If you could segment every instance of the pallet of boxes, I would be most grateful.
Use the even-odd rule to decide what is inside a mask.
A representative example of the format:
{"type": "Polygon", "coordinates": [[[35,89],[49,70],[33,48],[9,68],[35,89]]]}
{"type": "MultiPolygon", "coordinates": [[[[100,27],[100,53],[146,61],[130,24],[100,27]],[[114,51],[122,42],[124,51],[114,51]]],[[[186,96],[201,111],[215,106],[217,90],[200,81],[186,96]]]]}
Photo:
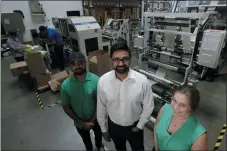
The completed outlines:
{"type": "MultiPolygon", "coordinates": [[[[98,51],[89,52],[88,58],[89,70],[91,72],[99,76],[101,76],[107,72],[112,70],[112,68],[111,61],[109,57],[109,53],[103,50],[96,50],[98,51]]],[[[52,91],[54,91],[54,92],[59,90],[63,81],[68,77],[74,74],[70,71],[70,72],[63,71],[55,74],[51,76],[52,78],[52,80],[48,82],[50,86],[52,91]]]]}
{"type": "Polygon", "coordinates": [[[35,80],[37,87],[38,90],[43,90],[48,88],[48,82],[51,78],[51,76],[49,70],[47,69],[42,56],[41,53],[34,53],[30,54],[26,54],[25,59],[25,61],[19,62],[14,63],[10,64],[10,69],[14,77],[19,77],[24,74],[29,73],[30,77],[31,78],[26,80],[31,80],[35,79],[35,80]]]}
{"type": "Polygon", "coordinates": [[[37,86],[37,89],[40,91],[44,90],[50,87],[53,92],[58,91],[62,82],[71,74],[71,72],[63,71],[52,75],[50,71],[46,68],[46,65],[41,54],[40,53],[36,53],[34,54],[28,54],[27,57],[26,61],[28,66],[29,71],[31,75],[31,76],[35,77],[36,82],[37,86]]]}
{"type": "Polygon", "coordinates": [[[44,61],[47,57],[46,58],[47,53],[44,53],[47,51],[31,51],[31,49],[27,49],[25,56],[25,61],[14,63],[10,64],[10,69],[14,77],[15,76],[19,76],[27,72],[28,73],[30,74],[31,80],[35,79],[34,80],[38,90],[41,91],[48,89],[50,87],[49,84],[50,81],[55,80],[59,82],[60,83],[69,76],[69,73],[65,71],[57,73],[53,75],[51,75],[51,72],[47,69],[47,65],[48,66],[46,61],[44,61]]]}
{"type": "Polygon", "coordinates": [[[49,88],[48,82],[51,80],[51,74],[49,70],[48,70],[44,61],[43,56],[41,53],[37,52],[35,53],[30,53],[26,54],[25,59],[26,62],[28,67],[29,72],[31,77],[34,78],[37,86],[37,89],[40,91],[44,90],[48,88],[49,88]]]}
{"type": "Polygon", "coordinates": [[[37,86],[37,89],[40,91],[44,90],[50,87],[52,91],[56,92],[55,91],[59,90],[59,85],[69,76],[70,72],[63,71],[52,75],[50,71],[46,68],[51,66],[47,64],[50,62],[46,60],[48,60],[48,58],[42,53],[37,52],[35,53],[27,53],[25,59],[27,63],[28,69],[30,73],[31,76],[35,78],[37,86]],[[54,84],[57,87],[53,87],[54,84]]]}
{"type": "MultiPolygon", "coordinates": [[[[31,77],[34,78],[37,86],[37,89],[40,91],[47,90],[45,89],[51,88],[51,90],[55,92],[59,90],[61,85],[64,80],[74,74],[71,72],[65,71],[59,72],[55,74],[52,75],[50,71],[47,69],[45,61],[44,61],[42,53],[38,52],[34,53],[27,53],[25,57],[25,61],[12,64],[10,66],[12,73],[14,76],[18,76],[22,74],[26,71],[29,72],[31,77]]],[[[111,61],[109,57],[109,53],[103,50],[98,50],[89,53],[88,58],[89,67],[89,71],[99,76],[101,76],[112,69],[111,61]]]]}
{"type": "Polygon", "coordinates": [[[18,62],[10,64],[10,68],[11,72],[14,77],[17,77],[23,74],[28,73],[28,69],[26,61],[21,61],[23,62],[18,62]]]}
{"type": "MultiPolygon", "coordinates": [[[[88,58],[89,70],[91,72],[99,76],[101,76],[107,72],[111,71],[112,69],[111,61],[109,57],[109,53],[103,50],[96,50],[98,51],[89,52],[88,58]]],[[[70,72],[63,71],[56,74],[52,75],[52,80],[48,82],[50,86],[52,91],[54,91],[54,92],[59,90],[63,81],[68,77],[74,74],[70,71],[70,72]]]]}

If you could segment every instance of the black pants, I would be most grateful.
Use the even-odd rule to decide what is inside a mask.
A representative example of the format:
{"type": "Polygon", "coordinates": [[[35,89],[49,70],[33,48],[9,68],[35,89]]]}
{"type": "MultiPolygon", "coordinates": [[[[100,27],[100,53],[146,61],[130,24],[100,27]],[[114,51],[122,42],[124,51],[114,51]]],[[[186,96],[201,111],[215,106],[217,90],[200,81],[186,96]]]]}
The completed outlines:
{"type": "Polygon", "coordinates": [[[24,61],[24,56],[20,56],[22,57],[15,57],[15,60],[18,62],[24,61]]]}
{"type": "MultiPolygon", "coordinates": [[[[86,150],[93,150],[93,146],[91,140],[90,134],[90,130],[87,130],[81,129],[77,127],[76,127],[78,132],[80,135],[81,136],[86,148],[86,150]]],[[[95,124],[92,129],[93,129],[95,136],[95,144],[98,150],[101,147],[103,147],[102,140],[102,134],[100,126],[98,124],[96,120],[95,124]]]]}
{"type": "Polygon", "coordinates": [[[115,145],[116,150],[126,150],[126,141],[129,141],[130,147],[131,145],[132,150],[143,151],[144,149],[144,143],[143,130],[141,130],[137,132],[133,132],[132,129],[132,128],[136,126],[137,122],[135,123],[131,126],[121,126],[116,124],[109,119],[108,122],[108,127],[110,135],[115,145]]]}
{"type": "Polygon", "coordinates": [[[57,59],[56,55],[55,50],[50,50],[52,49],[49,50],[51,59],[52,60],[51,67],[52,68],[54,69],[57,68],[57,59]]]}
{"type": "Polygon", "coordinates": [[[62,70],[64,70],[64,57],[63,53],[64,45],[56,45],[54,49],[55,50],[56,58],[56,63],[57,67],[58,67],[62,70]]]}

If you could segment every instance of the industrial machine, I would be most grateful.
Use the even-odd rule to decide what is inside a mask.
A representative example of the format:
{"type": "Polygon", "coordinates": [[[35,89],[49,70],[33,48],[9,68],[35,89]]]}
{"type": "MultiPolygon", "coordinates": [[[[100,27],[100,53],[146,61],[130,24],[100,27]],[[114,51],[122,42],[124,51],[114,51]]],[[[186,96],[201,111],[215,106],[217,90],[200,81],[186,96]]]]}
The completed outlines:
{"type": "MultiPolygon", "coordinates": [[[[205,30],[205,25],[206,27],[212,17],[218,14],[216,12],[198,13],[162,13],[144,12],[145,17],[144,36],[136,36],[134,47],[141,48],[143,53],[139,54],[138,66],[133,69],[145,75],[151,80],[152,88],[156,102],[162,102],[160,104],[171,103],[172,91],[175,87],[185,84],[189,84],[194,85],[198,82],[204,71],[196,68],[217,68],[220,63],[221,54],[225,45],[225,40],[226,30],[205,30]]],[[[156,108],[151,118],[154,123],[154,121],[160,108],[156,108]]]]}
{"type": "Polygon", "coordinates": [[[97,50],[101,50],[103,49],[101,32],[101,28],[99,25],[96,21],[94,17],[90,16],[85,16],[81,17],[63,17],[53,18],[52,20],[54,25],[57,32],[61,33],[62,36],[65,42],[65,45],[67,45],[73,49],[73,51],[78,51],[82,52],[85,56],[87,58],[89,52],[91,52],[97,50]]]}
{"type": "Polygon", "coordinates": [[[1,13],[1,25],[3,30],[4,28],[5,34],[8,34],[9,31],[13,31],[18,32],[20,40],[23,41],[23,35],[25,31],[25,28],[23,20],[23,16],[21,14],[17,13],[1,13]],[[14,23],[16,22],[17,24],[14,23]]]}
{"type": "Polygon", "coordinates": [[[108,19],[105,24],[102,31],[102,37],[104,42],[109,41],[110,45],[111,46],[116,43],[118,38],[120,37],[126,40],[128,45],[130,45],[129,36],[129,20],[127,19],[108,19]]]}
{"type": "Polygon", "coordinates": [[[136,31],[140,30],[140,21],[134,21],[129,24],[129,20],[127,19],[109,19],[105,24],[102,30],[101,29],[99,25],[96,21],[94,17],[88,16],[84,16],[82,17],[62,17],[52,18],[52,21],[54,25],[57,32],[61,34],[65,43],[65,46],[68,47],[73,48],[74,51],[80,51],[86,55],[84,56],[87,56],[89,52],[96,50],[105,50],[109,52],[112,45],[116,43],[117,39],[120,37],[126,40],[129,46],[133,46],[133,37],[136,31]]]}
{"type": "Polygon", "coordinates": [[[130,20],[129,23],[129,48],[132,49],[134,48],[134,42],[135,42],[134,40],[135,36],[141,33],[142,32],[142,28],[141,21],[139,20],[130,20]]]}
{"type": "Polygon", "coordinates": [[[226,4],[225,7],[219,7],[219,6],[207,8],[206,12],[208,12],[214,10],[218,13],[216,14],[210,15],[208,20],[205,22],[201,28],[200,32],[198,33],[196,46],[195,48],[196,54],[194,71],[199,75],[199,79],[202,80],[213,81],[215,78],[226,74],[226,72],[223,72],[223,68],[226,66],[227,62],[227,57],[226,36],[226,29],[227,31],[226,21],[227,17],[226,16],[227,13],[226,4]],[[213,46],[209,48],[207,46],[213,46]]]}

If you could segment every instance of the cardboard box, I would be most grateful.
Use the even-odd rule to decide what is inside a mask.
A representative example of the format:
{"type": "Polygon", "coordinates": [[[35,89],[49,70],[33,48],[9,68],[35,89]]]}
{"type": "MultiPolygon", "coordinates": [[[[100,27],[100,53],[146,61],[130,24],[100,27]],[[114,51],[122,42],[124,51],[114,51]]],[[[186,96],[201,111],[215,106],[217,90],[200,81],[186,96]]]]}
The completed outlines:
{"type": "Polygon", "coordinates": [[[51,79],[51,75],[52,74],[49,73],[45,74],[35,75],[36,80],[38,88],[44,87],[48,86],[48,83],[51,79]]]}
{"type": "Polygon", "coordinates": [[[71,71],[69,71],[68,74],[70,76],[74,75],[75,74],[71,71]]]}
{"type": "Polygon", "coordinates": [[[88,57],[89,63],[89,71],[93,73],[99,75],[97,76],[101,76],[106,73],[112,70],[112,66],[110,56],[109,58],[109,53],[103,50],[99,50],[91,52],[90,52],[88,57]]]}
{"type": "Polygon", "coordinates": [[[62,72],[60,72],[55,74],[51,76],[51,79],[53,79],[57,80],[57,83],[58,81],[60,85],[65,79],[69,77],[69,74],[65,71],[62,72]]]}
{"type": "Polygon", "coordinates": [[[56,91],[60,90],[61,85],[65,79],[74,74],[70,71],[69,72],[65,71],[62,71],[64,72],[60,72],[55,74],[51,76],[52,80],[48,82],[49,85],[52,91],[56,92],[56,91]]]}
{"type": "Polygon", "coordinates": [[[35,53],[27,54],[25,58],[26,58],[25,60],[27,64],[29,71],[32,76],[39,75],[41,75],[46,74],[47,70],[42,54],[38,52],[39,53],[35,53]]]}
{"type": "Polygon", "coordinates": [[[28,71],[28,67],[26,62],[24,61],[20,62],[18,62],[16,63],[10,64],[10,69],[14,77],[15,76],[21,76],[19,75],[23,74],[23,72],[28,71]]]}

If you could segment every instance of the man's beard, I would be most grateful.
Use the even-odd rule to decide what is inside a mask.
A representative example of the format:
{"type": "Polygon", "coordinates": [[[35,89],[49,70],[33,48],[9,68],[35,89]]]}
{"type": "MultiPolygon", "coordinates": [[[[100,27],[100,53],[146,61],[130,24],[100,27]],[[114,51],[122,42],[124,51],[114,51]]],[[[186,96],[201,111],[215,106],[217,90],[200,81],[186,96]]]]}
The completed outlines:
{"type": "Polygon", "coordinates": [[[74,71],[74,75],[83,75],[86,71],[86,67],[85,69],[79,68],[74,71]]]}
{"type": "Polygon", "coordinates": [[[119,66],[115,66],[117,67],[114,68],[117,73],[122,74],[128,73],[129,69],[129,67],[125,65],[124,66],[120,66],[121,67],[123,68],[119,68],[119,66]]]}

